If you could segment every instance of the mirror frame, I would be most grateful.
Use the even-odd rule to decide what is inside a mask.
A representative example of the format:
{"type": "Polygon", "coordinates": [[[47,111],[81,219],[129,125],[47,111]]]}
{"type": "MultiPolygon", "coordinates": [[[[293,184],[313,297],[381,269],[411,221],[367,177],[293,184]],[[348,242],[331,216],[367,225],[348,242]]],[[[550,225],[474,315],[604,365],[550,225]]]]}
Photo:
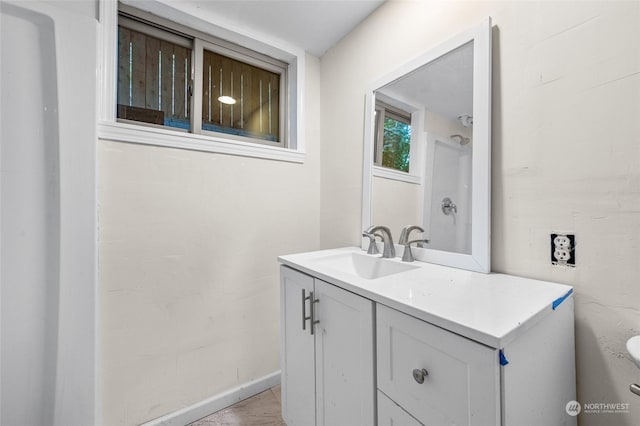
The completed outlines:
{"type": "MultiPolygon", "coordinates": [[[[365,107],[362,219],[362,229],[367,229],[371,224],[372,190],[375,118],[374,114],[376,90],[433,61],[463,45],[473,41],[473,113],[474,121],[472,133],[473,143],[472,172],[472,208],[471,255],[425,248],[411,247],[416,260],[485,273],[489,273],[491,266],[490,260],[491,194],[491,66],[492,62],[491,47],[491,17],[487,17],[479,24],[423,52],[397,69],[374,82],[366,92],[365,107]]],[[[362,237],[361,248],[367,249],[369,239],[362,237]]],[[[396,251],[401,255],[404,248],[396,243],[396,251]]]]}

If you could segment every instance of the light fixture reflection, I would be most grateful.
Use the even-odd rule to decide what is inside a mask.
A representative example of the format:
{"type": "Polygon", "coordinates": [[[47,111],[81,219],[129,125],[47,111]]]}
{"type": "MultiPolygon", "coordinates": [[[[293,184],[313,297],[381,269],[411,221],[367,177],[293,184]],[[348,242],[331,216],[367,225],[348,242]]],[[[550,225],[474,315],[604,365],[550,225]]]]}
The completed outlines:
{"type": "Polygon", "coordinates": [[[231,105],[235,104],[236,102],[236,101],[233,97],[224,95],[226,96],[220,96],[218,99],[218,101],[224,104],[231,105]]]}

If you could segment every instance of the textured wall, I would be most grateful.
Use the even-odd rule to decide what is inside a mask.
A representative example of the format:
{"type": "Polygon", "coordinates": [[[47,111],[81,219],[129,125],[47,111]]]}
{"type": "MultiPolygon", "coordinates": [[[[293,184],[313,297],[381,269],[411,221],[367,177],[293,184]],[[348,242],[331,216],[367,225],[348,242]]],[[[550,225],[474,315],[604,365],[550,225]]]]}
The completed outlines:
{"type": "Polygon", "coordinates": [[[307,60],[305,116],[307,160],[302,164],[104,141],[98,142],[99,170],[99,240],[103,424],[111,426],[138,424],[171,412],[279,370],[279,284],[278,255],[317,249],[319,242],[319,61],[309,56],[307,60]]]}
{"type": "Polygon", "coordinates": [[[580,425],[634,425],[640,423],[640,408],[637,397],[628,392],[629,382],[640,382],[640,371],[631,363],[624,347],[626,339],[640,331],[640,119],[640,2],[456,2],[393,2],[388,2],[321,58],[322,104],[321,245],[326,248],[360,243],[360,203],[365,90],[368,85],[411,57],[490,15],[494,19],[493,39],[492,270],[565,283],[576,287],[576,343],[579,401],[632,403],[628,414],[580,414],[580,425]],[[549,234],[555,231],[573,231],[577,238],[577,268],[570,269],[549,265],[549,234]]]}

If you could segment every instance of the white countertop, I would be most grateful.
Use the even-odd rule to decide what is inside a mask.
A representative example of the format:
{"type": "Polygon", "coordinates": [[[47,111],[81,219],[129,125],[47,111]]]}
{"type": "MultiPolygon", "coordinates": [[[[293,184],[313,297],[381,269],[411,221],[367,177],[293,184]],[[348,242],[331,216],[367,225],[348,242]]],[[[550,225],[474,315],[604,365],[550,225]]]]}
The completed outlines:
{"type": "MultiPolygon", "coordinates": [[[[323,280],[374,301],[388,306],[443,328],[494,348],[502,348],[524,331],[534,325],[545,316],[553,313],[552,305],[556,300],[560,301],[572,291],[572,286],[496,273],[484,274],[422,262],[413,262],[415,269],[376,279],[362,278],[331,267],[330,263],[319,261],[329,256],[345,253],[366,253],[357,247],[333,249],[281,256],[277,259],[283,264],[323,280]]],[[[391,262],[401,262],[400,258],[394,258],[391,262]]]]}

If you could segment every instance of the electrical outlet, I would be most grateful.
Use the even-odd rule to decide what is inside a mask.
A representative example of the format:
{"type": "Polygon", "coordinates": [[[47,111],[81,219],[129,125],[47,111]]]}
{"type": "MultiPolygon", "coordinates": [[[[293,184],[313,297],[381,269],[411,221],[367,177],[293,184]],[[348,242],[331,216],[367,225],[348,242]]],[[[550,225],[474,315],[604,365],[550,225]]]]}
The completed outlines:
{"type": "Polygon", "coordinates": [[[561,234],[551,234],[551,264],[575,267],[575,235],[571,234],[561,234]]]}
{"type": "Polygon", "coordinates": [[[555,250],[554,251],[554,256],[555,258],[558,263],[562,262],[566,263],[570,258],[570,252],[567,250],[561,249],[557,249],[555,250]]]}
{"type": "Polygon", "coordinates": [[[567,249],[571,247],[571,239],[566,235],[556,235],[554,239],[553,237],[553,242],[556,248],[563,249],[567,249]]]}

